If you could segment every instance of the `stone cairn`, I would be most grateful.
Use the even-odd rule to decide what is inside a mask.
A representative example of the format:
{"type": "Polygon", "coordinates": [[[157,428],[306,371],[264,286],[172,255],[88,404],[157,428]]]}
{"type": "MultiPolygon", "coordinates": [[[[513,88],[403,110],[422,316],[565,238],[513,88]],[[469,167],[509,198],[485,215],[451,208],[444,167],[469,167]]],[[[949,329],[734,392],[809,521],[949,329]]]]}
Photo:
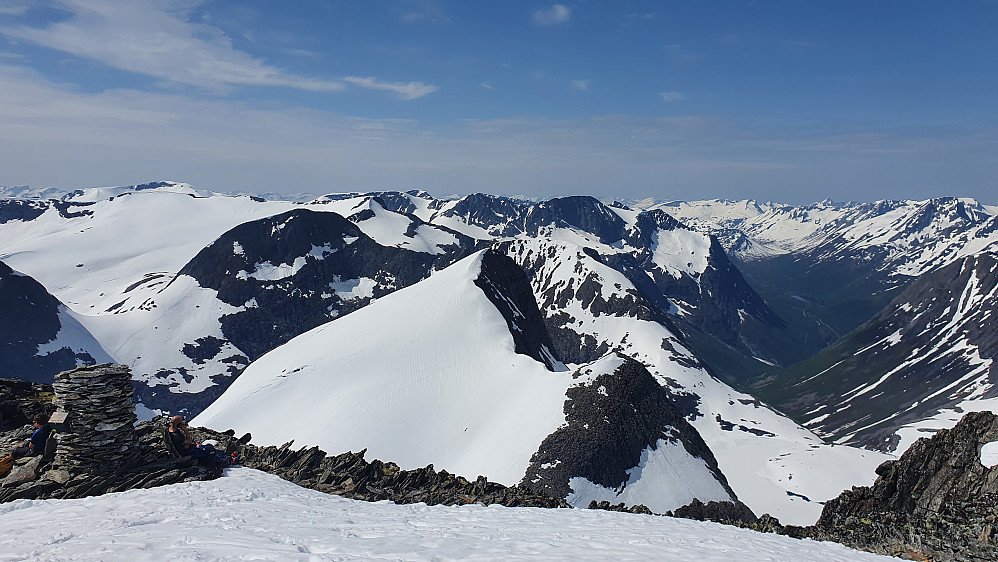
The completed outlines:
{"type": "Polygon", "coordinates": [[[135,463],[140,453],[139,443],[134,430],[136,420],[133,389],[129,369],[125,365],[104,364],[95,366],[86,366],[58,374],[53,384],[57,411],[67,413],[68,431],[59,431],[60,440],[56,458],[59,467],[72,472],[83,471],[97,473],[111,473],[135,463]]]}

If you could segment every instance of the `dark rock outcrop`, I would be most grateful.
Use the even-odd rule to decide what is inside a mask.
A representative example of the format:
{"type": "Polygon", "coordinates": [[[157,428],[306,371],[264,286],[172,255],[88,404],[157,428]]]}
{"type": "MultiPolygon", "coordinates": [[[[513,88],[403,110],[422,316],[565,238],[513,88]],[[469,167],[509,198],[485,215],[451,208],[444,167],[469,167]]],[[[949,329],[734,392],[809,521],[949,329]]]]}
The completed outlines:
{"type": "Polygon", "coordinates": [[[881,553],[927,560],[998,560],[998,467],[985,467],[980,463],[981,446],[998,440],[998,416],[989,412],[968,413],[953,429],[941,431],[931,438],[918,440],[898,460],[885,462],[877,469],[878,479],[871,487],[855,487],[827,503],[816,526],[798,530],[805,536],[821,540],[831,540],[854,547],[881,553]]]}
{"type": "MultiPolygon", "coordinates": [[[[645,449],[657,449],[661,442],[680,443],[689,455],[703,460],[705,467],[732,499],[736,498],[710,449],[696,430],[685,418],[693,413],[682,411],[675,405],[675,396],[670,389],[659,384],[644,366],[636,360],[618,354],[621,364],[611,373],[598,373],[591,380],[568,389],[564,406],[566,423],[545,439],[533,456],[521,484],[533,490],[557,497],[565,497],[572,492],[570,480],[577,476],[609,489],[621,489],[628,483],[629,471],[640,464],[645,449]]],[[[579,371],[576,378],[587,374],[579,371]]]]}
{"type": "Polygon", "coordinates": [[[523,270],[509,257],[495,250],[487,250],[482,256],[481,271],[475,283],[503,316],[513,338],[516,352],[527,355],[546,365],[549,370],[554,370],[560,362],[553,352],[554,347],[532,292],[529,280],[523,270]]]}
{"type": "MultiPolygon", "coordinates": [[[[292,448],[293,442],[278,446],[259,447],[248,443],[250,435],[235,439],[233,431],[219,432],[197,427],[194,431],[195,439],[215,439],[227,450],[240,450],[240,463],[245,466],[265,471],[307,488],[355,499],[370,501],[390,500],[396,503],[417,503],[453,505],[471,504],[543,507],[569,507],[566,502],[517,486],[508,487],[488,480],[482,475],[473,480],[434,469],[432,465],[422,468],[403,471],[396,463],[364,459],[366,450],[329,456],[317,447],[292,448]]],[[[166,423],[164,419],[146,423],[166,423]]]]}
{"type": "Polygon", "coordinates": [[[727,501],[723,502],[711,501],[706,504],[695,498],[691,503],[667,514],[677,517],[705,521],[712,521],[730,524],[751,526],[759,520],[748,506],[739,501],[727,501]]]}
{"type": "MultiPolygon", "coordinates": [[[[79,364],[93,364],[97,362],[91,353],[65,347],[39,352],[40,347],[56,340],[63,327],[63,322],[75,321],[67,315],[60,314],[61,303],[33,278],[16,272],[0,261],[0,377],[14,377],[35,382],[50,383],[57,372],[73,368],[79,364]]],[[[82,326],[77,325],[73,327],[82,330],[82,326]]]]}
{"type": "MultiPolygon", "coordinates": [[[[53,401],[54,396],[51,384],[35,383],[19,379],[6,379],[0,379],[0,432],[7,431],[20,428],[25,425],[29,425],[33,416],[39,413],[46,413],[50,414],[56,410],[53,401]]],[[[0,447],[4,446],[0,441],[0,447]]]]}

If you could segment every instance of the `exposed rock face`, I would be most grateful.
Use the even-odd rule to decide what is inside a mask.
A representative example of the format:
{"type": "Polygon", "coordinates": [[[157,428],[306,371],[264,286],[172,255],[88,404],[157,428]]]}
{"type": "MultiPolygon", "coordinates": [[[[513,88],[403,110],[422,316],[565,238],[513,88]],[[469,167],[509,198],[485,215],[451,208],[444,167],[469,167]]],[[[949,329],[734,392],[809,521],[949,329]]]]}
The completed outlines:
{"type": "Polygon", "coordinates": [[[752,525],[757,523],[760,519],[756,517],[749,507],[739,501],[729,502],[723,502],[711,501],[705,504],[695,498],[690,504],[679,508],[669,515],[677,517],[704,521],[706,520],[739,525],[752,525]]]}
{"type": "MultiPolygon", "coordinates": [[[[573,490],[570,483],[573,478],[580,477],[608,489],[621,490],[629,483],[630,471],[640,464],[644,451],[656,449],[666,443],[679,443],[689,456],[702,460],[705,474],[692,478],[698,482],[700,477],[714,478],[723,490],[719,498],[737,500],[710,449],[686,417],[696,413],[681,411],[675,404],[676,398],[669,389],[660,385],[642,364],[623,355],[616,354],[619,365],[612,372],[574,373],[576,378],[585,377],[567,391],[564,408],[566,424],[547,437],[534,454],[521,484],[533,490],[557,497],[567,497],[573,490]]],[[[706,492],[704,487],[694,491],[698,494],[706,492]]]]}
{"type": "Polygon", "coordinates": [[[503,316],[513,338],[516,352],[527,355],[544,364],[552,371],[561,363],[553,352],[554,347],[532,293],[529,280],[524,272],[511,258],[494,250],[488,250],[482,256],[481,272],[475,283],[503,316]]]}
{"type": "MultiPolygon", "coordinates": [[[[97,362],[91,351],[103,358],[103,352],[98,353],[99,345],[94,341],[89,342],[90,351],[58,345],[59,335],[63,330],[86,332],[72,317],[65,313],[61,303],[33,278],[15,272],[4,263],[0,261],[0,377],[14,377],[35,382],[49,383],[57,372],[73,368],[80,364],[93,364],[97,362]]],[[[87,332],[86,337],[94,340],[87,332]]]]}
{"type": "Polygon", "coordinates": [[[344,315],[393,290],[410,285],[426,277],[431,270],[433,256],[404,249],[381,246],[368,237],[352,222],[334,213],[298,209],[235,227],[198,253],[179,273],[195,278],[201,286],[216,290],[220,300],[235,307],[245,307],[241,312],[224,316],[220,319],[224,336],[252,360],[297,335],[339,316],[344,315]],[[369,293],[353,295],[343,288],[334,290],[336,284],[370,278],[372,285],[369,293]]]}
{"type": "Polygon", "coordinates": [[[128,368],[122,365],[104,364],[92,367],[83,367],[58,374],[53,385],[57,409],[68,413],[69,431],[62,433],[57,453],[58,462],[61,467],[72,470],[94,472],[115,472],[134,463],[139,454],[138,441],[133,430],[136,421],[134,397],[128,368]]]}
{"type": "MultiPolygon", "coordinates": [[[[39,413],[50,413],[54,411],[52,386],[48,384],[34,383],[19,379],[0,379],[0,432],[29,425],[32,417],[39,413]]],[[[6,448],[0,448],[1,453],[6,448]]],[[[4,446],[0,442],[0,447],[4,446]]]]}
{"type": "Polygon", "coordinates": [[[402,470],[394,463],[375,460],[369,462],[364,459],[366,450],[357,453],[349,452],[330,457],[317,447],[292,449],[292,441],[281,446],[260,447],[238,443],[230,435],[200,428],[194,432],[196,436],[218,439],[223,446],[240,449],[240,464],[265,471],[305,487],[350,498],[371,501],[391,500],[396,503],[417,503],[453,505],[471,504],[542,507],[569,507],[566,502],[519,486],[510,487],[488,481],[483,475],[472,481],[447,472],[434,470],[433,465],[413,470],[402,470]]]}
{"type": "Polygon", "coordinates": [[[806,530],[806,535],[820,540],[833,540],[847,545],[894,555],[921,556],[929,560],[998,560],[998,538],[994,535],[998,526],[998,467],[987,468],[979,462],[982,445],[998,440],[998,416],[989,412],[968,413],[952,430],[942,430],[930,439],[921,439],[897,460],[884,463],[876,470],[879,477],[872,487],[855,487],[827,503],[817,524],[806,530]]]}

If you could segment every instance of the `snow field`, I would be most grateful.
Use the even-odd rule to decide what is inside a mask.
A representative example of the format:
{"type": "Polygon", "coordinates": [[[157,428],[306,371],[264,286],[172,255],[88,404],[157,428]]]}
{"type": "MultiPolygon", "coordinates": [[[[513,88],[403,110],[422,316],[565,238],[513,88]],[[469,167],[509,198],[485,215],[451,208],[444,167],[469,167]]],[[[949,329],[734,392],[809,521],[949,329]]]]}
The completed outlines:
{"type": "Polygon", "coordinates": [[[473,281],[479,276],[480,252],[402,291],[392,293],[349,315],[309,331],[253,362],[222,396],[194,420],[193,424],[253,433],[254,443],[278,445],[295,438],[297,445],[317,445],[331,453],[369,449],[368,458],[391,460],[408,469],[430,465],[472,478],[481,474],[509,486],[522,479],[530,458],[542,440],[566,420],[562,411],[565,389],[572,383],[569,372],[552,372],[528,356],[517,354],[504,319],[473,281]]]}
{"type": "Polygon", "coordinates": [[[290,202],[256,202],[247,197],[214,196],[205,198],[192,198],[187,193],[156,190],[132,192],[111,200],[102,200],[72,212],[90,211],[94,214],[65,219],[54,206],[32,222],[12,221],[0,225],[0,258],[13,268],[31,276],[76,313],[96,315],[120,301],[125,290],[148,272],[176,273],[203,248],[228,230],[242,223],[280,213],[298,207],[290,202]]]}
{"type": "Polygon", "coordinates": [[[794,539],[706,522],[591,510],[488,507],[475,505],[458,507],[372,503],[342,498],[302,488],[272,475],[243,467],[229,468],[220,480],[193,482],[73,500],[19,500],[0,506],[0,560],[126,560],[133,562],[172,560],[292,560],[296,561],[399,560],[666,560],[679,562],[786,561],[858,562],[891,559],[853,550],[837,544],[794,539]]]}

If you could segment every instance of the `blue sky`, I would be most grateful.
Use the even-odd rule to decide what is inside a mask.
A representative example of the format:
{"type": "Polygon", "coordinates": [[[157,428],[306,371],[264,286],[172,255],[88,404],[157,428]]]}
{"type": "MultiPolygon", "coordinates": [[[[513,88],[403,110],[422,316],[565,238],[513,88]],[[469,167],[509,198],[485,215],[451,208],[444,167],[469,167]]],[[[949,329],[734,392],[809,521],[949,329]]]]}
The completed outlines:
{"type": "Polygon", "coordinates": [[[174,179],[218,191],[309,192],[423,188],[436,195],[482,192],[541,197],[587,193],[602,198],[753,199],[789,202],[968,196],[998,204],[998,1],[989,0],[954,3],[909,1],[580,1],[563,3],[420,0],[322,1],[75,0],[31,2],[0,0],[0,184],[73,187],[174,179]]]}

